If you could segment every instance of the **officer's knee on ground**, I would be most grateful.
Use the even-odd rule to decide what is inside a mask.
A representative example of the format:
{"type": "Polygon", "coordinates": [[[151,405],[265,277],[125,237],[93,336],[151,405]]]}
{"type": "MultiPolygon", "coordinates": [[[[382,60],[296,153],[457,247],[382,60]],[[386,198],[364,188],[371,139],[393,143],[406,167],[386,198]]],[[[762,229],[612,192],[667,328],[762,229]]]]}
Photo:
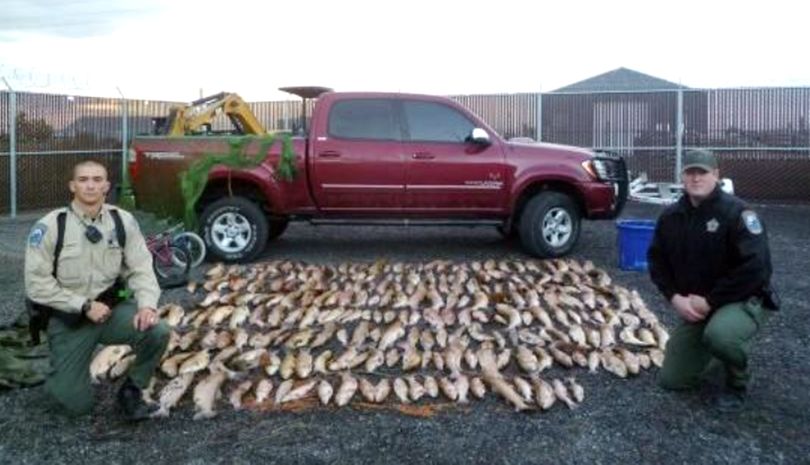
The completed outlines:
{"type": "Polygon", "coordinates": [[[64,391],[57,393],[46,384],[46,390],[52,401],[57,407],[59,412],[70,417],[79,417],[91,413],[94,404],[92,388],[86,389],[78,387],[69,391],[64,391]]]}

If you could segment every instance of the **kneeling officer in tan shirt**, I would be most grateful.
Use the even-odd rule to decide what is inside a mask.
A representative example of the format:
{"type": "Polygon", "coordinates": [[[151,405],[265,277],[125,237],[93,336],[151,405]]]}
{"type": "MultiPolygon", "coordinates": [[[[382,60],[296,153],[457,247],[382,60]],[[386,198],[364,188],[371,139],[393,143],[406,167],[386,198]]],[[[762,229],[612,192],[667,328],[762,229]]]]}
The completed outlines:
{"type": "Polygon", "coordinates": [[[128,419],[137,420],[147,418],[154,408],[143,401],[141,389],[146,387],[167,345],[170,329],[159,318],[156,311],[160,290],[152,266],[152,258],[136,221],[130,213],[103,203],[110,187],[105,166],[93,161],[86,161],[75,165],[69,186],[74,198],[69,206],[52,211],[34,225],[27,240],[25,266],[25,286],[28,299],[48,314],[47,331],[50,348],[52,371],[45,384],[46,391],[72,415],[81,415],[91,412],[93,401],[89,366],[97,344],[130,344],[137,357],[118,393],[118,402],[128,419]],[[118,282],[124,282],[134,293],[136,303],[117,296],[118,282]],[[60,220],[64,231],[60,251],[58,245],[60,220]],[[117,229],[117,224],[124,228],[123,237],[117,229]]]}

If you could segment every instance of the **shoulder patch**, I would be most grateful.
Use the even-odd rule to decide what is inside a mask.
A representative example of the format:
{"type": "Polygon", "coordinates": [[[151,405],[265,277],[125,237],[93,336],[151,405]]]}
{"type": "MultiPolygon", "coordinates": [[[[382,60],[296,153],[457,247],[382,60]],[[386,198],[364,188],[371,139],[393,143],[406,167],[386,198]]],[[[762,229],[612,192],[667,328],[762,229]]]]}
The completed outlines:
{"type": "Polygon", "coordinates": [[[32,229],[28,237],[28,245],[31,247],[39,247],[41,244],[48,229],[46,225],[42,223],[37,223],[32,229]]]}
{"type": "Polygon", "coordinates": [[[747,230],[752,234],[757,235],[763,233],[763,226],[761,222],[755,212],[751,210],[744,210],[741,215],[744,224],[747,230]]]}

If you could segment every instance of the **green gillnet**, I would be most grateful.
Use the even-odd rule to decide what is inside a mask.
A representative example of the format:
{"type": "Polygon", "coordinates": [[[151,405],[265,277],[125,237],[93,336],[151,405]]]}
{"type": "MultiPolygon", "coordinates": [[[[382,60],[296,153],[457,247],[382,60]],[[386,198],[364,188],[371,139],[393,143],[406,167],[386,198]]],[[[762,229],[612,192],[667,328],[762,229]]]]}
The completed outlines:
{"type": "MultiPolygon", "coordinates": [[[[198,225],[195,207],[206,186],[210,171],[216,166],[221,165],[233,169],[252,169],[264,162],[268,155],[268,151],[277,139],[273,134],[264,136],[252,136],[232,137],[228,139],[229,150],[227,154],[206,154],[201,158],[190,165],[188,169],[180,173],[180,186],[184,204],[184,224],[187,230],[196,230],[198,225]],[[247,154],[247,149],[253,141],[259,141],[259,150],[252,156],[247,154]]],[[[297,174],[296,163],[296,158],[289,135],[285,134],[282,137],[282,149],[278,164],[275,170],[275,176],[281,180],[288,181],[294,180],[297,174]]]]}

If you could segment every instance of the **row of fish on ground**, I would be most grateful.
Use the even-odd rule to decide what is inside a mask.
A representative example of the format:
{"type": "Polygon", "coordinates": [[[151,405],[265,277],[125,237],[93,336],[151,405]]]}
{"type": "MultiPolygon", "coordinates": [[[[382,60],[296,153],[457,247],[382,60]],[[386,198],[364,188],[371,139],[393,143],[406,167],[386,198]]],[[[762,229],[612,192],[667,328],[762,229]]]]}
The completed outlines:
{"type": "MultiPolygon", "coordinates": [[[[160,403],[159,416],[166,416],[189,391],[196,409],[195,419],[214,416],[221,396],[233,407],[276,405],[316,396],[323,405],[345,406],[355,399],[371,403],[414,403],[429,399],[443,399],[463,404],[495,392],[517,410],[547,410],[558,402],[572,408],[585,399],[584,390],[569,370],[580,368],[595,372],[601,369],[622,378],[662,364],[668,333],[637,293],[614,284],[608,274],[589,261],[557,260],[403,263],[376,262],[316,265],[287,261],[211,267],[202,283],[188,283],[193,305],[166,304],[160,308],[161,317],[173,330],[158,373],[145,393],[148,401],[160,403]]],[[[108,346],[100,351],[89,368],[94,381],[123,375],[134,359],[129,346],[108,346]]]]}

